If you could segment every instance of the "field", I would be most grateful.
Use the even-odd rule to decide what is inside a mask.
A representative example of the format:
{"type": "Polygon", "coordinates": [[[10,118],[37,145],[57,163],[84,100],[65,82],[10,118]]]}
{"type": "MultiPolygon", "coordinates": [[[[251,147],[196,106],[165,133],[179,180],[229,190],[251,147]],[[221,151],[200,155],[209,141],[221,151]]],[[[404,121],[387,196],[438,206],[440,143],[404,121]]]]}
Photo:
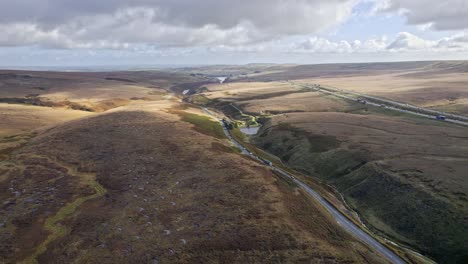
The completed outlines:
{"type": "MultiPolygon", "coordinates": [[[[403,63],[316,65],[282,65],[212,66],[161,71],[111,72],[48,72],[0,71],[0,195],[2,203],[0,218],[0,262],[9,263],[174,263],[250,263],[269,262],[292,263],[386,263],[383,258],[342,230],[327,212],[289,180],[275,174],[266,167],[240,154],[225,136],[218,122],[200,110],[199,106],[210,107],[232,119],[262,125],[258,135],[246,137],[234,130],[235,138],[246,140],[249,147],[258,147],[255,152],[299,173],[308,184],[327,191],[323,194],[341,209],[353,209],[370,230],[443,263],[463,263],[466,258],[468,199],[468,183],[466,177],[468,138],[465,127],[362,104],[298,86],[293,83],[318,83],[380,96],[424,106],[464,113],[466,98],[466,62],[415,62],[403,63]],[[216,76],[230,77],[220,85],[216,76]]],[[[416,264],[422,261],[407,251],[405,256],[416,264]]]]}
{"type": "Polygon", "coordinates": [[[93,114],[89,112],[76,110],[57,108],[42,107],[29,105],[9,104],[0,104],[0,136],[9,136],[23,133],[27,133],[35,129],[47,126],[51,126],[75,119],[91,115],[93,114]]]}
{"type": "Polygon", "coordinates": [[[465,88],[468,81],[468,73],[451,73],[428,75],[419,74],[417,71],[415,72],[400,74],[385,74],[374,76],[366,76],[335,78],[317,79],[306,80],[315,83],[319,83],[335,87],[340,87],[344,89],[377,96],[428,108],[456,113],[468,114],[468,90],[465,88]]]}
{"type": "Polygon", "coordinates": [[[301,83],[328,85],[342,89],[378,96],[424,107],[461,114],[468,114],[468,92],[467,88],[468,78],[468,63],[464,61],[445,61],[441,62],[412,62],[390,63],[348,64],[302,65],[293,67],[289,66],[280,71],[253,76],[245,76],[238,79],[242,81],[266,81],[291,80],[301,83]]]}
{"type": "Polygon", "coordinates": [[[413,63],[319,65],[289,66],[279,73],[233,78],[226,84],[212,84],[198,96],[204,96],[210,105],[219,109],[232,118],[237,119],[240,111],[257,117],[263,126],[259,133],[249,140],[256,146],[280,158],[284,163],[314,179],[333,186],[343,195],[348,205],[359,213],[362,219],[372,230],[401,244],[412,248],[443,263],[463,263],[467,256],[466,238],[468,231],[465,221],[468,213],[468,183],[466,177],[466,165],[468,161],[468,139],[466,127],[454,125],[345,100],[316,91],[308,90],[280,81],[287,80],[297,83],[317,83],[390,98],[404,102],[446,110],[450,108],[456,112],[464,114],[468,96],[466,88],[466,62],[419,62],[413,63]]]}
{"type": "Polygon", "coordinates": [[[2,150],[0,164],[0,198],[2,202],[0,218],[0,262],[7,263],[257,263],[271,262],[292,263],[387,263],[383,258],[343,231],[323,208],[291,184],[274,174],[264,166],[239,154],[224,136],[219,125],[200,110],[182,102],[170,93],[186,87],[197,87],[206,81],[187,76],[174,77],[174,73],[111,73],[9,73],[40,78],[36,81],[20,84],[7,77],[0,89],[2,98],[18,98],[22,100],[0,105],[4,118],[0,124],[2,142],[15,145],[2,150]],[[31,89],[40,83],[44,88],[37,97],[54,105],[27,101],[31,89]],[[57,104],[65,100],[90,107],[84,110],[72,110],[69,104],[57,104]],[[104,100],[111,102],[126,99],[125,103],[104,108],[97,105],[104,100]],[[160,86],[148,87],[156,79],[160,86]]]}
{"type": "Polygon", "coordinates": [[[7,71],[0,71],[0,102],[19,104],[28,104],[41,106],[62,107],[94,112],[102,112],[110,109],[129,104],[133,101],[148,101],[161,99],[170,88],[187,83],[202,81],[202,79],[175,73],[138,71],[132,72],[76,72],[69,73],[55,72],[33,72],[7,71]]]}
{"type": "Polygon", "coordinates": [[[227,83],[222,85],[214,84],[210,84],[205,86],[209,91],[202,93],[211,99],[223,98],[225,100],[237,101],[244,100],[247,98],[251,99],[255,98],[259,99],[262,98],[275,97],[292,93],[299,92],[296,88],[292,87],[286,83],[280,82],[269,82],[265,83],[261,82],[257,82],[247,83],[238,82],[236,83],[227,83]]]}

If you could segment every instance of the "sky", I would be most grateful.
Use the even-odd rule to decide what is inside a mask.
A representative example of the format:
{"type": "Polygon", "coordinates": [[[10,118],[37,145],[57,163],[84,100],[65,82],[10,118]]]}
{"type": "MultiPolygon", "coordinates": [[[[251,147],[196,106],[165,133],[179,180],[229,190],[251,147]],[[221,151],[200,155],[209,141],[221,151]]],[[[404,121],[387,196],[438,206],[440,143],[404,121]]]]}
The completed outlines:
{"type": "Polygon", "coordinates": [[[427,60],[457,60],[468,59],[468,0],[235,0],[21,0],[0,0],[0,67],[67,66],[124,66],[232,64],[261,63],[292,63],[309,64],[322,63],[427,60]]]}

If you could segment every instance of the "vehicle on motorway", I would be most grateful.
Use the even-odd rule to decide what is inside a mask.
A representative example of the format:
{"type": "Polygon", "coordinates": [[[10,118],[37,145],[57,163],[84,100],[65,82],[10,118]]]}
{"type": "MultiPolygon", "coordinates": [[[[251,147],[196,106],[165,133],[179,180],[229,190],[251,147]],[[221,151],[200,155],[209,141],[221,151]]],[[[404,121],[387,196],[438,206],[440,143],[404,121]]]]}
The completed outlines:
{"type": "Polygon", "coordinates": [[[442,115],[437,115],[436,118],[438,120],[446,120],[446,117],[442,115]]]}

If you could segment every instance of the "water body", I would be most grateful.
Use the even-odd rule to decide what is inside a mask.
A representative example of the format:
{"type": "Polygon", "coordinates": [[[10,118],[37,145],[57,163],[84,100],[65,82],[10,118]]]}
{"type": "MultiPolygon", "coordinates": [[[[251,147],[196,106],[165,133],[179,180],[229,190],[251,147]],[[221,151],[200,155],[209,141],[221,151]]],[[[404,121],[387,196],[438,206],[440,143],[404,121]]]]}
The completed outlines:
{"type": "Polygon", "coordinates": [[[260,126],[256,126],[258,127],[254,127],[246,128],[248,127],[240,128],[240,130],[241,132],[248,135],[253,135],[257,134],[260,128],[260,126]]]}
{"type": "Polygon", "coordinates": [[[216,77],[219,81],[221,84],[228,78],[226,77],[216,77]]]}

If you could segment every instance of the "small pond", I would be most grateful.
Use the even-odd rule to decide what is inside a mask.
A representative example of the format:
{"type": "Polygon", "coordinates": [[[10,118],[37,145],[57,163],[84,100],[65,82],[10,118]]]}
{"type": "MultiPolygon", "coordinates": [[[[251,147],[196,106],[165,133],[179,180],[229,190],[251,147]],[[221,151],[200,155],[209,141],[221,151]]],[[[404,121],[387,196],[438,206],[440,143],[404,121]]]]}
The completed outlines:
{"type": "Polygon", "coordinates": [[[240,128],[240,131],[245,134],[248,135],[253,135],[257,134],[260,128],[260,126],[256,126],[258,127],[252,127],[248,128],[246,127],[240,128]]]}

